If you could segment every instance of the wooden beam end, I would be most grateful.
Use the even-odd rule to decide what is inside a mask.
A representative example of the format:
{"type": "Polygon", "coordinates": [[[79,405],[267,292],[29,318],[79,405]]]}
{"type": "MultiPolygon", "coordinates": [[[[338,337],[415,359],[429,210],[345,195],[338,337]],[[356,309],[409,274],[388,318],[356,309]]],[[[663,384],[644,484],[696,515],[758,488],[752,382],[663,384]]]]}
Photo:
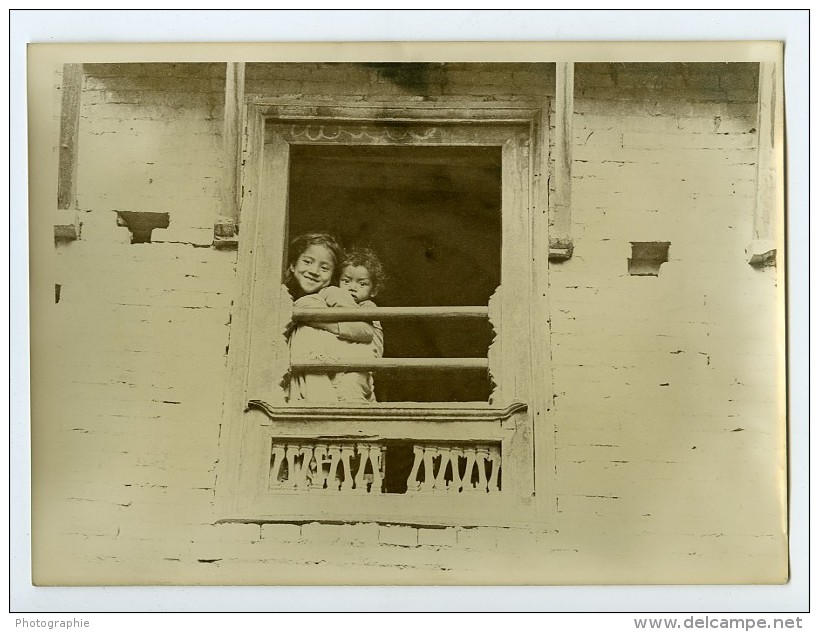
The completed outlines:
{"type": "Polygon", "coordinates": [[[573,242],[571,238],[550,238],[549,249],[549,260],[553,262],[560,262],[565,261],[571,258],[573,253],[573,242]]]}
{"type": "Polygon", "coordinates": [[[64,242],[77,240],[80,236],[80,225],[76,210],[57,210],[54,223],[54,239],[58,242],[64,242]]]}
{"type": "Polygon", "coordinates": [[[777,250],[776,243],[772,240],[754,240],[746,249],[746,254],[748,258],[748,263],[753,266],[759,268],[764,267],[775,266],[777,250]]]}

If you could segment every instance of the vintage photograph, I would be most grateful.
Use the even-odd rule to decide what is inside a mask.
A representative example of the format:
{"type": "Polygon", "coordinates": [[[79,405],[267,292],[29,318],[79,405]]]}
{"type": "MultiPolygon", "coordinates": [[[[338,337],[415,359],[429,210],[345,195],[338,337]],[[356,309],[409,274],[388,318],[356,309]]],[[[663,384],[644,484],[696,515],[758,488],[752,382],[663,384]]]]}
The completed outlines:
{"type": "Polygon", "coordinates": [[[772,42],[617,49],[600,56],[592,45],[494,47],[457,44],[409,60],[355,46],[260,48],[254,57],[221,47],[199,58],[142,47],[30,46],[32,577],[36,586],[184,585],[423,585],[782,584],[789,579],[786,425],[783,48],[772,42]]]}

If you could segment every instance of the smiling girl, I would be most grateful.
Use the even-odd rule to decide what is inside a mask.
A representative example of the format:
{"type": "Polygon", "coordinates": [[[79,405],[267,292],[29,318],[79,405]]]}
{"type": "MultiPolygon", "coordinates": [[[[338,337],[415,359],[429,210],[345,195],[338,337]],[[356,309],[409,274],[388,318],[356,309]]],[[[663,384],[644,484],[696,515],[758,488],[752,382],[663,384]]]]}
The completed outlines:
{"type": "MultiPolygon", "coordinates": [[[[291,243],[289,263],[285,283],[294,301],[294,307],[319,308],[330,306],[351,307],[358,305],[349,292],[333,286],[338,280],[340,263],[343,253],[333,236],[322,233],[308,233],[297,238],[291,243]]],[[[291,362],[338,360],[339,345],[338,340],[367,344],[372,342],[375,330],[371,322],[298,322],[289,334],[291,362]]],[[[317,401],[329,402],[338,401],[339,397],[333,382],[334,373],[315,373],[291,372],[289,394],[289,401],[317,401]]]]}

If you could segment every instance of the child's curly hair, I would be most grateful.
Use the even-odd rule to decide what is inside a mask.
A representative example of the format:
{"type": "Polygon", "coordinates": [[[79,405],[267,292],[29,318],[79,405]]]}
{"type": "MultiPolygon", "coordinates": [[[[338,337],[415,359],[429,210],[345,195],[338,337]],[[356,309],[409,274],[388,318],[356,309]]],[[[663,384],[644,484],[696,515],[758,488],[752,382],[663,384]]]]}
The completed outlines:
{"type": "Polygon", "coordinates": [[[371,277],[372,289],[372,296],[376,295],[385,285],[387,277],[383,267],[377,255],[372,249],[365,247],[353,247],[345,252],[338,267],[340,272],[347,266],[361,266],[367,269],[371,277]]]}

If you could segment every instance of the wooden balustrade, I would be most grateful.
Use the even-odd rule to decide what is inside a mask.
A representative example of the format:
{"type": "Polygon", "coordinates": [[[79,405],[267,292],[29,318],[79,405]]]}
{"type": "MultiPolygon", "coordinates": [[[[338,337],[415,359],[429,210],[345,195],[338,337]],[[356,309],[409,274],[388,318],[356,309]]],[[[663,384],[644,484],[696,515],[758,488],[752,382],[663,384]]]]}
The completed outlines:
{"type": "Polygon", "coordinates": [[[360,442],[316,443],[304,441],[296,443],[272,442],[270,466],[269,490],[293,490],[314,492],[372,494],[381,493],[384,474],[384,446],[376,444],[360,442]]]}
{"type": "Polygon", "coordinates": [[[501,459],[499,446],[493,445],[476,446],[434,445],[417,445],[413,446],[414,461],[407,483],[407,493],[414,494],[467,493],[499,493],[501,488],[501,459]]]}
{"type": "MultiPolygon", "coordinates": [[[[272,442],[268,488],[272,491],[294,491],[316,493],[378,494],[384,493],[382,484],[385,476],[386,458],[386,447],[381,443],[344,441],[334,442],[313,442],[306,440],[290,442],[272,442]]],[[[414,461],[407,481],[407,494],[496,494],[501,492],[501,455],[499,445],[440,444],[413,444],[414,461]]]]}

